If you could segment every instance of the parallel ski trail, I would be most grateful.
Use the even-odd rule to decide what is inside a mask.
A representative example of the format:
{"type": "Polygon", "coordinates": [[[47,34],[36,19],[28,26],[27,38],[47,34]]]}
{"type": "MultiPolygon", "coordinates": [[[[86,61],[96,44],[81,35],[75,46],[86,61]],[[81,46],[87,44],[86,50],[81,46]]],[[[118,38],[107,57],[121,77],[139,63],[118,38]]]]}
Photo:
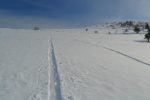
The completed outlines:
{"type": "Polygon", "coordinates": [[[114,52],[124,56],[131,59],[143,64],[148,65],[146,66],[150,66],[150,64],[145,62],[133,57],[123,53],[109,48],[102,46],[100,46],[106,49],[114,52]]]}
{"type": "Polygon", "coordinates": [[[62,97],[61,90],[61,86],[60,79],[57,67],[59,67],[57,65],[57,61],[56,60],[54,51],[53,42],[49,40],[48,56],[48,60],[49,66],[48,71],[49,69],[48,73],[49,75],[49,82],[48,86],[49,84],[48,89],[48,100],[63,100],[62,97]]]}
{"type": "Polygon", "coordinates": [[[80,42],[94,46],[100,47],[113,52],[121,55],[133,60],[137,62],[141,63],[145,65],[150,66],[150,64],[145,62],[133,57],[119,51],[106,47],[102,45],[94,44],[89,42],[78,40],[80,42]]]}

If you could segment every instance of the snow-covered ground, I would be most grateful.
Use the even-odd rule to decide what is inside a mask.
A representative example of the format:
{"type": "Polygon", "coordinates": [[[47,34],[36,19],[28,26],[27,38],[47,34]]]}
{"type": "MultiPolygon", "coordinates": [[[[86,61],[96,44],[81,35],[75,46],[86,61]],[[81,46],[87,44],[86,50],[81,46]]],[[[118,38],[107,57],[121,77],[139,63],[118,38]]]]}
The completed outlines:
{"type": "Polygon", "coordinates": [[[48,75],[47,71],[48,67],[47,53],[48,49],[48,38],[46,34],[49,32],[24,30],[5,29],[1,29],[0,32],[0,100],[47,100],[47,96],[48,94],[47,89],[48,79],[48,75]]]}
{"type": "Polygon", "coordinates": [[[150,100],[150,57],[150,43],[147,43],[144,39],[144,34],[119,34],[123,32],[122,29],[115,30],[113,33],[111,29],[109,29],[103,27],[99,28],[90,28],[86,33],[85,29],[53,29],[36,31],[30,30],[0,29],[0,100],[150,100]],[[95,29],[99,33],[94,33],[95,29]],[[112,32],[111,35],[107,33],[112,32]],[[113,34],[116,32],[117,34],[113,34]]]}

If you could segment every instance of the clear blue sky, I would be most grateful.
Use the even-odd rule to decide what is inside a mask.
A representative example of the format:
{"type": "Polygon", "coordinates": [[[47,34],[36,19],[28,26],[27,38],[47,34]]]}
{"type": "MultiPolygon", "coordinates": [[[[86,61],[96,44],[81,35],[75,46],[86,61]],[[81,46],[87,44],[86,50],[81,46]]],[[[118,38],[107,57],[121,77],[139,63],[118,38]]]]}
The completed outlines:
{"type": "Polygon", "coordinates": [[[20,25],[25,26],[30,24],[31,25],[43,25],[58,26],[73,25],[71,26],[86,25],[95,24],[99,23],[104,22],[119,20],[150,20],[150,12],[149,14],[150,8],[150,0],[0,0],[0,27],[7,26],[15,26],[20,25]]]}

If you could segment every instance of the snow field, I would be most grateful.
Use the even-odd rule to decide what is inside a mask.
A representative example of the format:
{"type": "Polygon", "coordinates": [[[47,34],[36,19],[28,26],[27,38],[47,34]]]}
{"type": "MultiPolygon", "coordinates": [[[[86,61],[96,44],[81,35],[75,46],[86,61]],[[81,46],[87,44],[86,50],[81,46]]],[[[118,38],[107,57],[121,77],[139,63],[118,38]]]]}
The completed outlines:
{"type": "Polygon", "coordinates": [[[102,27],[100,28],[89,28],[89,31],[87,32],[83,29],[52,29],[36,31],[31,30],[9,29],[0,29],[0,95],[0,100],[102,100],[149,100],[150,98],[149,94],[150,90],[150,55],[149,51],[150,47],[150,44],[144,40],[144,34],[119,34],[122,33],[122,29],[114,30],[111,35],[107,33],[111,30],[106,28],[102,27]],[[93,33],[96,29],[99,33],[93,33]]]}

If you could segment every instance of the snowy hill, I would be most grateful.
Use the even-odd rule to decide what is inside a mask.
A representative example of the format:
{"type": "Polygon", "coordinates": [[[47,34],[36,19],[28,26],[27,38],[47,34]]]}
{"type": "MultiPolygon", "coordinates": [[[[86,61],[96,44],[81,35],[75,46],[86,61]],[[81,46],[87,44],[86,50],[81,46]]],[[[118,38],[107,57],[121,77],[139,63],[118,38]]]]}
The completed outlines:
{"type": "Polygon", "coordinates": [[[150,98],[149,94],[150,90],[150,54],[149,52],[150,48],[150,44],[144,40],[144,34],[118,34],[123,33],[123,29],[118,27],[114,29],[110,27],[103,26],[99,27],[89,27],[87,32],[85,28],[77,29],[49,29],[34,31],[35,30],[13,29],[0,29],[0,95],[0,100],[149,100],[150,98]]]}

